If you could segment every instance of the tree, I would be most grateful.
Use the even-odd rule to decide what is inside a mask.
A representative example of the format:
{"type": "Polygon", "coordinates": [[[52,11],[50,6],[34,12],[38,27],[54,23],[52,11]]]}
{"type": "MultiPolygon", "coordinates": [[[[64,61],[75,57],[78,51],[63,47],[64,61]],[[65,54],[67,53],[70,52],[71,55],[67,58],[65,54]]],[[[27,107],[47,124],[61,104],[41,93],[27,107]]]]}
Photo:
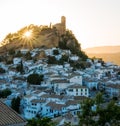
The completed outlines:
{"type": "Polygon", "coordinates": [[[120,71],[118,71],[117,75],[120,75],[120,71]]]}
{"type": "Polygon", "coordinates": [[[25,55],[26,60],[31,60],[32,59],[30,51],[29,53],[28,51],[25,55]]]}
{"type": "Polygon", "coordinates": [[[72,122],[66,122],[65,121],[64,126],[72,126],[71,123],[72,122]]]}
{"type": "Polygon", "coordinates": [[[64,64],[64,62],[68,62],[69,56],[64,54],[64,56],[63,54],[60,60],[59,59],[59,64],[64,64]]]}
{"type": "Polygon", "coordinates": [[[15,50],[14,49],[10,49],[12,50],[9,50],[9,55],[14,55],[15,54],[15,50]]]}
{"type": "Polygon", "coordinates": [[[94,114],[94,113],[91,108],[93,106],[94,102],[94,101],[90,99],[86,99],[82,104],[81,108],[82,110],[82,111],[79,115],[79,120],[80,118],[79,123],[80,126],[86,125],[89,126],[87,125],[91,126],[89,125],[93,126],[91,125],[95,124],[95,122],[92,117],[94,114]]]}
{"type": "Polygon", "coordinates": [[[43,118],[36,118],[29,120],[28,119],[28,123],[27,126],[56,126],[54,122],[51,122],[53,121],[49,118],[45,117],[43,118]]]}
{"type": "Polygon", "coordinates": [[[98,92],[95,98],[95,102],[97,105],[101,105],[99,104],[103,103],[103,95],[100,91],[99,94],[98,92]]]}
{"type": "Polygon", "coordinates": [[[16,112],[20,113],[20,109],[19,111],[20,106],[20,102],[21,98],[19,97],[15,98],[13,98],[11,104],[11,108],[15,110],[16,112]]]}
{"type": "Polygon", "coordinates": [[[41,82],[42,80],[43,82],[43,78],[44,76],[43,75],[35,74],[30,74],[27,78],[27,82],[31,84],[35,84],[39,85],[41,82]]]}
{"type": "Polygon", "coordinates": [[[57,62],[56,58],[54,57],[56,56],[48,56],[48,64],[56,64],[57,62]]]}
{"type": "Polygon", "coordinates": [[[22,74],[24,71],[22,60],[21,62],[16,68],[16,70],[22,74]]]}
{"type": "Polygon", "coordinates": [[[24,55],[20,52],[22,51],[18,51],[15,56],[16,57],[22,57],[24,55]]]}
{"type": "Polygon", "coordinates": [[[0,73],[5,73],[5,69],[1,68],[0,69],[0,73]]]}
{"type": "Polygon", "coordinates": [[[120,124],[120,106],[117,106],[114,101],[111,101],[107,106],[106,108],[102,108],[97,111],[97,113],[99,116],[99,120],[97,122],[98,125],[103,126],[107,123],[112,126],[115,125],[116,126],[120,126],[117,124],[120,124]]]}
{"type": "Polygon", "coordinates": [[[5,89],[1,91],[0,92],[0,98],[5,98],[11,94],[12,93],[10,89],[5,89]]]}
{"type": "Polygon", "coordinates": [[[60,52],[56,49],[53,50],[53,55],[58,55],[59,53],[60,52]]]}

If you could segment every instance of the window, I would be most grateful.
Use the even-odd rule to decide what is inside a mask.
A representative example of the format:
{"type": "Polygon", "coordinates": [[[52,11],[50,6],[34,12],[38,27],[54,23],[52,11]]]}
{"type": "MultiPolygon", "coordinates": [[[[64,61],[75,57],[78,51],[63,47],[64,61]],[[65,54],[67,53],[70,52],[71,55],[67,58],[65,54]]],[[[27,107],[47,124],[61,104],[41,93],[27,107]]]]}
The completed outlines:
{"type": "Polygon", "coordinates": [[[73,89],[69,89],[70,92],[73,92],[73,89]]]}
{"type": "Polygon", "coordinates": [[[81,89],[81,93],[83,90],[84,89],[81,89]]]}
{"type": "Polygon", "coordinates": [[[78,92],[78,89],[76,89],[76,92],[78,92]]]}

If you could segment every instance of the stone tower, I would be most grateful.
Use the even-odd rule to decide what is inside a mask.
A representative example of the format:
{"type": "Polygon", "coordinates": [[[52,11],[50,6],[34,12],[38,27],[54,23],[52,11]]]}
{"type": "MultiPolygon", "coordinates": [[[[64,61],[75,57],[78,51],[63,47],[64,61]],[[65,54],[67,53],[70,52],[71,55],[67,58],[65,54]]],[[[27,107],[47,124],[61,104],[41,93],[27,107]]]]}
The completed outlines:
{"type": "Polygon", "coordinates": [[[58,31],[59,36],[60,35],[65,34],[66,30],[66,17],[64,16],[61,17],[61,22],[54,25],[52,26],[55,27],[58,31]]]}
{"type": "Polygon", "coordinates": [[[61,27],[62,25],[61,29],[61,33],[64,34],[65,34],[66,28],[66,18],[67,17],[63,16],[61,18],[61,27]]]}

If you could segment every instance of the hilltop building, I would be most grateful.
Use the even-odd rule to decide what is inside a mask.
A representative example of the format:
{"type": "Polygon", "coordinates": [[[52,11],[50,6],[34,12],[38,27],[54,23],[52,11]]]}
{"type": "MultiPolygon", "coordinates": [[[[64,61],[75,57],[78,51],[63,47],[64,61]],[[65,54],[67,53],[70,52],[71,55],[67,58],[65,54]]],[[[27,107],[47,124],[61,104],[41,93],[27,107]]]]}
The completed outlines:
{"type": "Polygon", "coordinates": [[[66,30],[66,17],[64,16],[61,17],[61,22],[54,25],[52,26],[55,27],[58,31],[59,35],[65,34],[66,30]]]}

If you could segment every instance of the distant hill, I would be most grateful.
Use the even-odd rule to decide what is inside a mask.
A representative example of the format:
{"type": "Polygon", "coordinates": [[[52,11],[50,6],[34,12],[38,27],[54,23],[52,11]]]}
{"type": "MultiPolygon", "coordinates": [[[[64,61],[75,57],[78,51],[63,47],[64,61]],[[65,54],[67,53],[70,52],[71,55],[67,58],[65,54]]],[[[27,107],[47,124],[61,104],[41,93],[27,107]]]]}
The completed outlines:
{"type": "Polygon", "coordinates": [[[87,53],[116,53],[120,52],[120,45],[116,46],[103,46],[97,47],[87,48],[83,50],[87,53]]]}
{"type": "Polygon", "coordinates": [[[84,49],[84,50],[89,57],[92,58],[92,57],[101,58],[105,61],[108,62],[112,62],[118,65],[120,65],[120,46],[103,46],[99,47],[96,47],[84,49]]]}

